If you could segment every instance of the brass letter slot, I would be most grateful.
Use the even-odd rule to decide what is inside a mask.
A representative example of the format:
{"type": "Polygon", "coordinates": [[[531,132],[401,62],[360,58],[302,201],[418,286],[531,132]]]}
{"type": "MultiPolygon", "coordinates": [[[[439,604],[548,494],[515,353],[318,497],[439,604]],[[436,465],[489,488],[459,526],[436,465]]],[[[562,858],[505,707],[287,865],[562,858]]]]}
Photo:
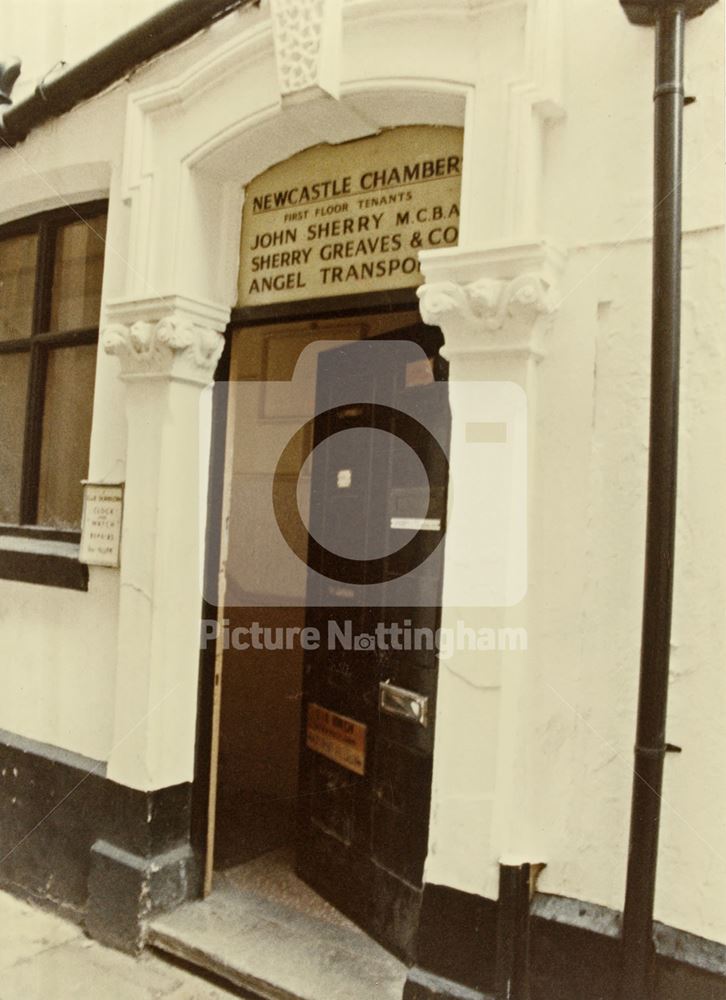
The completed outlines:
{"type": "Polygon", "coordinates": [[[382,712],[413,722],[425,727],[428,723],[428,697],[390,684],[386,682],[381,682],[379,688],[379,707],[382,712]]]}

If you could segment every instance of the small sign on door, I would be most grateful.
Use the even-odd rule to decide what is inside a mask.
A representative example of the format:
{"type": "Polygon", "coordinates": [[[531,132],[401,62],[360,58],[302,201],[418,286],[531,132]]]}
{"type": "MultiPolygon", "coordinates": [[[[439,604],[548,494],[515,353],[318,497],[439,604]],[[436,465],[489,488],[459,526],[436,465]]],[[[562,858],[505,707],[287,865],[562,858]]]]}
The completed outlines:
{"type": "Polygon", "coordinates": [[[307,714],[306,741],[307,747],[359,775],[365,774],[366,725],[344,716],[340,715],[314,703],[309,703],[307,714]]]}
{"type": "Polygon", "coordinates": [[[399,517],[392,517],[390,520],[390,528],[396,530],[433,531],[441,531],[441,518],[399,517]]]}
{"type": "Polygon", "coordinates": [[[79,560],[85,564],[109,567],[118,567],[119,561],[123,502],[123,484],[106,485],[102,484],[84,483],[83,510],[79,560]]]}

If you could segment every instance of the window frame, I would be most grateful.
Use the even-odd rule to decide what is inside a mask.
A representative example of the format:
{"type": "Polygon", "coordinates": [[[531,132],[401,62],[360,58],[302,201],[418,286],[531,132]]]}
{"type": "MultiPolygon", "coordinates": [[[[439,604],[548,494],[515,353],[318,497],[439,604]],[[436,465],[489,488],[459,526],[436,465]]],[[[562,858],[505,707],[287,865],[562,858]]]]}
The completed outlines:
{"type": "Polygon", "coordinates": [[[49,332],[50,322],[57,232],[65,225],[109,212],[107,198],[60,207],[0,225],[0,241],[18,236],[37,234],[36,264],[30,336],[0,341],[0,359],[5,355],[29,354],[29,362],[25,416],[24,420],[19,513],[19,523],[0,522],[0,578],[87,590],[88,568],[78,561],[80,529],[59,528],[38,524],[43,418],[46,396],[47,363],[50,351],[56,348],[98,344],[100,324],[58,332],[49,332]]]}

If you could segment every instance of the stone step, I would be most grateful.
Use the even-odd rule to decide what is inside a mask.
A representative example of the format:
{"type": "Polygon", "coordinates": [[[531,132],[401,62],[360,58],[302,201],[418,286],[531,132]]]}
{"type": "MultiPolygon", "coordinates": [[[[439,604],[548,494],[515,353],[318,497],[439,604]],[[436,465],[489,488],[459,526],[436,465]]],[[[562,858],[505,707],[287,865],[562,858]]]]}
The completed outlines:
{"type": "Polygon", "coordinates": [[[155,919],[149,930],[149,943],[155,948],[200,967],[266,1000],[386,1000],[401,1000],[407,967],[325,903],[291,872],[281,868],[276,881],[274,867],[266,873],[266,879],[255,878],[254,862],[239,870],[248,874],[224,873],[216,879],[213,893],[205,900],[188,903],[172,913],[155,919]],[[272,892],[264,893],[265,885],[274,887],[272,892]]]}

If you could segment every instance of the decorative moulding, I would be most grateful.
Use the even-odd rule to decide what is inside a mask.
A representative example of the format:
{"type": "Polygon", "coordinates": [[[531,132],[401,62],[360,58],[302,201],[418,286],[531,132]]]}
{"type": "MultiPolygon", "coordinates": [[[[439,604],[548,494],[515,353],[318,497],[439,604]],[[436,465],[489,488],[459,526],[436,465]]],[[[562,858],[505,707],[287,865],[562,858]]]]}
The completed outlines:
{"type": "Polygon", "coordinates": [[[239,70],[240,65],[247,66],[272,54],[272,40],[269,20],[252,22],[246,30],[235,35],[217,49],[176,77],[145,89],[132,92],[128,100],[126,130],[124,144],[123,179],[122,186],[124,199],[128,200],[145,176],[153,173],[154,164],[152,134],[148,121],[155,114],[171,113],[182,105],[191,106],[204,91],[239,70]]]}
{"type": "Polygon", "coordinates": [[[339,98],[343,8],[342,0],[270,0],[270,7],[280,89],[283,99],[295,96],[319,96],[321,91],[335,98],[339,98]]]}
{"type": "Polygon", "coordinates": [[[101,339],[105,352],[119,357],[122,378],[154,377],[205,385],[211,381],[224,345],[222,333],[228,321],[229,311],[207,303],[196,302],[180,295],[153,299],[111,303],[107,309],[107,324],[102,328],[101,339]]]}
{"type": "Polygon", "coordinates": [[[450,360],[457,356],[488,354],[516,354],[538,358],[543,354],[542,337],[558,305],[558,279],[564,260],[562,253],[548,243],[529,243],[506,247],[493,247],[477,251],[429,251],[421,254],[421,265],[426,281],[418,290],[421,315],[426,323],[439,326],[444,333],[445,343],[441,353],[450,360]]]}
{"type": "Polygon", "coordinates": [[[507,143],[505,175],[508,179],[504,189],[505,230],[516,239],[530,232],[536,224],[541,195],[542,124],[553,123],[565,116],[565,104],[563,76],[565,62],[564,45],[564,19],[563,0],[521,0],[526,12],[524,47],[524,68],[507,85],[508,120],[506,129],[507,143]]]}

